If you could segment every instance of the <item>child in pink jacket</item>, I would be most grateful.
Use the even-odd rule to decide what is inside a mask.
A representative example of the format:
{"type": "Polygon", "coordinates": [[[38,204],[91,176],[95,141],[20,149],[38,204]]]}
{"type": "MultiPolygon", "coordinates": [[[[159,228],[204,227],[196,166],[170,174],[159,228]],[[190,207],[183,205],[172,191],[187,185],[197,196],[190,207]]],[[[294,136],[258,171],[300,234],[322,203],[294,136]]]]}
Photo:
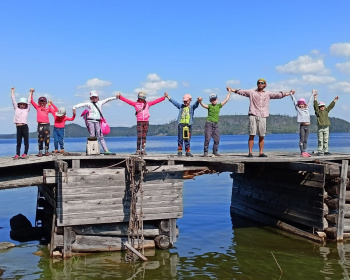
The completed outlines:
{"type": "Polygon", "coordinates": [[[23,158],[27,158],[27,156],[29,148],[29,129],[27,123],[27,119],[28,113],[30,109],[30,93],[28,99],[24,97],[20,98],[18,104],[16,101],[14,91],[15,93],[15,88],[11,88],[11,95],[13,106],[15,110],[14,124],[15,123],[16,124],[17,136],[16,154],[14,158],[15,159],[19,159],[20,157],[20,152],[22,140],[23,137],[24,143],[24,152],[21,157],[23,158]]]}
{"type": "Polygon", "coordinates": [[[154,105],[160,102],[164,101],[167,94],[165,93],[163,97],[154,100],[146,103],[146,93],[142,92],[138,92],[138,98],[137,102],[131,101],[124,97],[119,93],[116,97],[130,105],[135,107],[136,112],[135,113],[137,120],[137,146],[136,155],[146,155],[145,147],[146,143],[146,138],[149,126],[149,117],[150,119],[149,107],[154,105]]]}
{"type": "Polygon", "coordinates": [[[54,117],[54,127],[53,131],[54,137],[54,145],[55,149],[53,153],[57,154],[58,152],[59,154],[58,148],[60,145],[60,153],[65,153],[64,146],[65,125],[66,121],[73,121],[76,115],[76,111],[77,110],[73,109],[73,116],[71,117],[67,117],[66,114],[66,109],[63,107],[58,108],[53,104],[52,103],[48,106],[51,110],[55,112],[54,117]],[[50,108],[52,105],[53,109],[51,108],[50,108]]]}
{"type": "MultiPolygon", "coordinates": [[[[44,156],[49,156],[50,155],[49,151],[50,135],[50,128],[49,113],[53,114],[54,116],[54,112],[51,108],[47,107],[47,101],[46,97],[42,96],[38,98],[38,104],[34,102],[33,97],[33,95],[34,89],[31,89],[31,103],[36,110],[37,110],[38,134],[38,140],[39,152],[36,156],[41,157],[43,156],[43,147],[45,142],[45,151],[44,156]]],[[[49,105],[52,104],[50,99],[49,101],[49,105]]]]}

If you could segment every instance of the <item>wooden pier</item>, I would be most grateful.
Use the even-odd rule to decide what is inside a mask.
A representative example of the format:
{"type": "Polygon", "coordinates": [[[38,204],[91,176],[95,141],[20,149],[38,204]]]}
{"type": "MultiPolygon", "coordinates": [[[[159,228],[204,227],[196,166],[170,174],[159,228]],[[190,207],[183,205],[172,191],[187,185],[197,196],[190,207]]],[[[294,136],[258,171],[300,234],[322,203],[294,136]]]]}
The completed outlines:
{"type": "Polygon", "coordinates": [[[168,248],[176,242],[179,231],[176,225],[176,219],[183,217],[183,180],[206,173],[221,172],[230,172],[233,179],[231,203],[231,212],[266,224],[275,226],[317,242],[324,242],[327,237],[341,241],[345,238],[350,238],[350,189],[348,192],[350,174],[348,166],[349,154],[337,154],[307,158],[303,158],[294,153],[269,153],[267,158],[247,158],[245,153],[226,154],[219,157],[203,157],[198,155],[193,157],[180,157],[172,155],[156,154],[138,157],[127,154],[97,155],[86,155],[82,153],[67,153],[63,155],[43,157],[31,156],[27,159],[14,160],[10,158],[0,158],[0,189],[34,186],[39,186],[36,225],[50,230],[50,250],[52,254],[59,249],[65,258],[76,252],[89,252],[123,250],[131,245],[139,250],[141,241],[143,248],[157,247],[163,249],[168,248]]]}

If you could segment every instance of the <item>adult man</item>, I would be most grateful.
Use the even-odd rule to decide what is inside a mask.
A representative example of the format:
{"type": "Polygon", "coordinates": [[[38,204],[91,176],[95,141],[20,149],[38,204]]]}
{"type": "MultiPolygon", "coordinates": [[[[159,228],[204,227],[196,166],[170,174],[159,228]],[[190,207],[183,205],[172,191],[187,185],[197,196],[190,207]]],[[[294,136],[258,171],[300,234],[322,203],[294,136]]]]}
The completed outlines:
{"type": "Polygon", "coordinates": [[[233,89],[227,86],[227,90],[238,94],[244,96],[249,97],[250,101],[249,112],[249,138],[248,142],[249,152],[248,157],[253,157],[252,151],[254,144],[254,138],[256,134],[259,136],[259,157],[268,157],[263,153],[264,143],[264,139],[266,132],[266,119],[269,115],[269,103],[270,99],[280,99],[293,93],[294,91],[283,93],[282,91],[278,92],[273,92],[265,91],[267,84],[265,79],[259,79],[257,82],[257,88],[255,89],[249,90],[233,89]]]}

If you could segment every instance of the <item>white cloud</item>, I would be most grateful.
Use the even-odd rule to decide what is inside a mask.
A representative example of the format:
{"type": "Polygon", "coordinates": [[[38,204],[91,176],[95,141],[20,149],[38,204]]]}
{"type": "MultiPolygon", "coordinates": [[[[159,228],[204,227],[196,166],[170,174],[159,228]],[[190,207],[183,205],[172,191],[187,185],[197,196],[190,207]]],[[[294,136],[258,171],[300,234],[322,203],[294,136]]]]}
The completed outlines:
{"type": "Polygon", "coordinates": [[[334,66],[342,72],[346,74],[350,74],[350,61],[343,63],[338,63],[334,66]]]}
{"type": "Polygon", "coordinates": [[[330,53],[333,55],[340,56],[345,56],[350,57],[350,43],[336,43],[332,45],[331,45],[330,49],[330,53]]]}
{"type": "Polygon", "coordinates": [[[304,74],[326,72],[327,70],[324,65],[323,60],[324,59],[318,58],[314,59],[308,55],[304,55],[299,57],[295,60],[288,63],[284,65],[280,65],[276,67],[276,70],[281,73],[298,74],[304,74]]]}
{"type": "Polygon", "coordinates": [[[77,87],[78,89],[91,88],[89,89],[101,88],[109,86],[110,86],[113,84],[109,81],[107,81],[96,78],[88,79],[85,85],[81,85],[77,87]]]}
{"type": "Polygon", "coordinates": [[[333,84],[329,86],[329,88],[330,90],[335,92],[350,93],[350,82],[340,82],[333,84]]]}
{"type": "Polygon", "coordinates": [[[187,81],[183,81],[182,83],[185,88],[189,87],[190,83],[187,81]]]}
{"type": "Polygon", "coordinates": [[[226,80],[226,85],[230,86],[231,85],[239,85],[240,83],[240,81],[238,80],[228,80],[227,82],[226,80]]]}
{"type": "Polygon", "coordinates": [[[156,96],[160,90],[177,88],[179,82],[175,81],[167,80],[168,81],[163,81],[157,74],[153,73],[147,75],[146,82],[142,82],[142,87],[138,88],[135,89],[134,92],[137,93],[141,91],[145,92],[151,96],[156,96]]]}
{"type": "Polygon", "coordinates": [[[303,75],[302,77],[302,81],[307,84],[314,84],[327,83],[331,83],[336,81],[336,79],[335,78],[330,76],[314,75],[303,75]]]}
{"type": "Polygon", "coordinates": [[[209,95],[212,93],[218,94],[220,91],[220,89],[218,88],[215,88],[211,89],[205,89],[201,92],[208,94],[209,95]]]}
{"type": "Polygon", "coordinates": [[[12,107],[2,107],[4,108],[0,108],[0,112],[9,112],[13,111],[14,113],[14,108],[12,107]]]}
{"type": "Polygon", "coordinates": [[[343,104],[341,106],[342,111],[348,111],[346,112],[350,111],[350,109],[349,105],[343,104]]]}

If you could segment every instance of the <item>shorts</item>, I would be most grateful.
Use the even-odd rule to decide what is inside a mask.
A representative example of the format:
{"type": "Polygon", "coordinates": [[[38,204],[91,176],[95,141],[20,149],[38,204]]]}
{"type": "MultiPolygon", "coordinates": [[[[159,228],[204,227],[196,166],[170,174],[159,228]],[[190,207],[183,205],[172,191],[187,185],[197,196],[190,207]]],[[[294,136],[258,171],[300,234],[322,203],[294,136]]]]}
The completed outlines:
{"type": "Polygon", "coordinates": [[[249,135],[257,135],[260,137],[264,137],[266,133],[266,118],[257,116],[250,115],[249,118],[249,135]]]}

